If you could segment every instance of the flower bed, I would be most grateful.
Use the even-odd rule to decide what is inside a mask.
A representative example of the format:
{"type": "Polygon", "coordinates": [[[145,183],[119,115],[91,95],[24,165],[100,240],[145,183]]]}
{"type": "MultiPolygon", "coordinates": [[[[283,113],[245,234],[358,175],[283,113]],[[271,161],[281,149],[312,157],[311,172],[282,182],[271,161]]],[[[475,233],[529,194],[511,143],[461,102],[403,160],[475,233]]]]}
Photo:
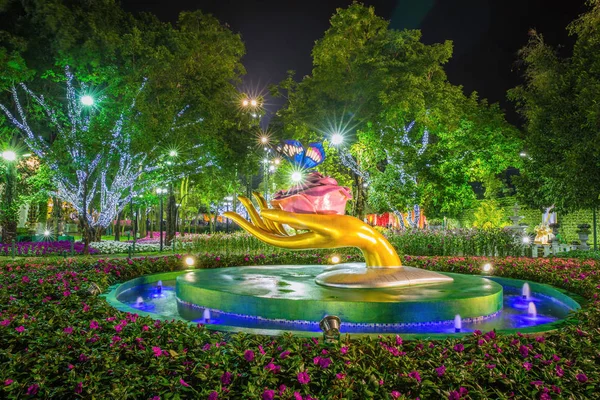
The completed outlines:
{"type": "MultiPolygon", "coordinates": [[[[14,244],[15,248],[15,255],[20,256],[43,256],[52,255],[71,254],[71,241],[55,241],[49,242],[19,242],[14,244]]],[[[0,256],[12,256],[12,244],[0,244],[0,256]]],[[[84,246],[83,243],[74,243],[73,250],[75,254],[82,254],[84,246]]],[[[98,253],[98,250],[92,247],[90,249],[90,254],[94,254],[98,253]]]]}
{"type": "MultiPolygon", "coordinates": [[[[104,240],[100,242],[94,242],[90,243],[90,247],[92,247],[97,250],[101,254],[108,254],[127,253],[132,243],[108,240],[104,240]]],[[[144,252],[159,251],[160,249],[159,244],[136,243],[135,248],[135,252],[144,252]]]]}
{"type": "MultiPolygon", "coordinates": [[[[316,399],[367,398],[476,399],[499,398],[538,399],[561,398],[586,399],[598,398],[598,381],[600,374],[600,304],[598,300],[600,290],[599,263],[592,261],[506,258],[500,259],[449,257],[406,257],[405,264],[444,271],[478,273],[482,264],[492,261],[495,274],[549,283],[580,294],[590,300],[565,328],[537,337],[476,332],[471,336],[440,341],[405,341],[396,336],[350,340],[346,338],[339,344],[326,346],[320,340],[298,338],[287,334],[276,338],[244,334],[228,335],[210,332],[203,327],[176,321],[158,321],[116,311],[101,297],[87,294],[91,281],[106,289],[112,284],[146,274],[182,269],[182,260],[177,256],[132,260],[79,259],[49,260],[43,264],[33,264],[23,261],[0,264],[0,389],[2,398],[38,397],[43,398],[122,398],[163,399],[181,397],[219,399],[316,399]]],[[[327,259],[326,253],[304,253],[298,258],[293,252],[280,255],[236,256],[198,255],[198,265],[205,267],[278,263],[308,263],[327,259]]]]}

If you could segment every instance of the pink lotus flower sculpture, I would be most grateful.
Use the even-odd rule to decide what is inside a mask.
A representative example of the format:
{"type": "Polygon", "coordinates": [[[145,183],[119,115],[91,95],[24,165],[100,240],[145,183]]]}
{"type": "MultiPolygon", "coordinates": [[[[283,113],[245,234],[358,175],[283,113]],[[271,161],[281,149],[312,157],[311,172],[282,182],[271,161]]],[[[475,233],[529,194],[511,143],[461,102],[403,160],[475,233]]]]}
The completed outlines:
{"type": "Polygon", "coordinates": [[[338,185],[336,180],[330,177],[325,177],[317,172],[311,172],[302,184],[297,185],[286,191],[280,191],[275,194],[274,198],[271,202],[272,206],[280,208],[287,212],[319,214],[345,214],[346,202],[353,197],[349,187],[343,187],[338,185]]]}

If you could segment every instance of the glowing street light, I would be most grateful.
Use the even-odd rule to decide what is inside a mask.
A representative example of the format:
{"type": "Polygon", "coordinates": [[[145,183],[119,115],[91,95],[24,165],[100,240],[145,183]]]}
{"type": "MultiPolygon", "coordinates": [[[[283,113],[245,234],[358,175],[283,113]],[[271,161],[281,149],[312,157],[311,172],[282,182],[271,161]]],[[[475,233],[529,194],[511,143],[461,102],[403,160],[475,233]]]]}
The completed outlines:
{"type": "Polygon", "coordinates": [[[253,99],[250,101],[250,105],[253,107],[256,107],[258,104],[257,100],[253,99]]]}
{"type": "Polygon", "coordinates": [[[260,142],[263,144],[267,144],[269,142],[269,138],[266,136],[261,136],[260,138],[260,142]]]}
{"type": "Polygon", "coordinates": [[[303,177],[302,173],[300,171],[296,171],[292,173],[291,178],[293,182],[297,183],[302,181],[303,177]]]}
{"type": "Polygon", "coordinates": [[[11,162],[16,160],[17,156],[15,152],[11,150],[7,150],[3,152],[2,153],[2,158],[6,161],[7,161],[11,162]]]}
{"type": "Polygon", "coordinates": [[[94,100],[92,96],[88,95],[85,95],[80,98],[81,103],[85,106],[91,106],[94,104],[94,100]]]}
{"type": "Polygon", "coordinates": [[[176,150],[172,150],[169,152],[169,156],[174,157],[176,157],[178,154],[176,150]]]}
{"type": "Polygon", "coordinates": [[[343,143],[344,139],[343,135],[337,132],[331,136],[331,143],[335,146],[341,145],[343,143]]]}
{"type": "Polygon", "coordinates": [[[275,168],[275,167],[274,165],[270,165],[269,167],[269,171],[272,172],[274,172],[275,168]]]}
{"type": "Polygon", "coordinates": [[[281,159],[279,158],[275,158],[273,161],[275,165],[279,165],[281,161],[281,159]]]}
{"type": "Polygon", "coordinates": [[[250,103],[249,100],[245,99],[242,102],[242,106],[245,107],[247,107],[249,104],[250,103]]]}

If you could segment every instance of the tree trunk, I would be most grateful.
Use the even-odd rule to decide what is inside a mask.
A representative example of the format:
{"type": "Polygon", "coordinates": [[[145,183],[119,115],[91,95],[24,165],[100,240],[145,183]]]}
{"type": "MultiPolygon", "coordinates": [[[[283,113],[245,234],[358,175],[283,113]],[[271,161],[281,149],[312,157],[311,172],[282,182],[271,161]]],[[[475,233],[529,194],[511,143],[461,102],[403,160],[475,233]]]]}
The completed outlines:
{"type": "Polygon", "coordinates": [[[138,221],[139,221],[138,225],[139,237],[142,238],[146,237],[147,233],[147,226],[146,221],[147,217],[146,212],[146,207],[144,206],[139,210],[138,217],[138,221]]]}
{"type": "Polygon", "coordinates": [[[356,190],[355,191],[354,216],[362,221],[365,217],[366,203],[366,198],[363,185],[364,184],[363,180],[359,175],[353,174],[354,186],[356,190]]]}
{"type": "Polygon", "coordinates": [[[121,228],[120,230],[121,224],[122,212],[119,212],[117,215],[116,221],[114,225],[114,240],[116,241],[120,241],[121,233],[121,228]]]}
{"type": "Polygon", "coordinates": [[[2,228],[2,241],[5,243],[12,243],[13,240],[16,240],[16,236],[18,221],[18,207],[15,207],[16,194],[16,175],[17,173],[16,168],[13,162],[9,162],[7,168],[5,179],[4,198],[2,202],[3,213],[2,228]]]}
{"type": "Polygon", "coordinates": [[[52,197],[53,204],[52,213],[53,231],[57,236],[63,234],[62,223],[61,224],[62,216],[62,202],[56,197],[52,197]]]}
{"type": "Polygon", "coordinates": [[[176,223],[176,202],[174,193],[171,185],[167,206],[167,212],[166,233],[165,246],[170,246],[171,245],[176,233],[175,231],[176,223]]]}

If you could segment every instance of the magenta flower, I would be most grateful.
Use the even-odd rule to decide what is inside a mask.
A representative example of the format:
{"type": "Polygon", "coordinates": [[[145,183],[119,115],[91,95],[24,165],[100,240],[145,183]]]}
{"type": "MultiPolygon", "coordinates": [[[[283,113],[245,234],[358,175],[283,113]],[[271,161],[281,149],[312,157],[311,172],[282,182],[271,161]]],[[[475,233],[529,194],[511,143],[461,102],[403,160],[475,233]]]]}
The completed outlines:
{"type": "Polygon", "coordinates": [[[345,353],[346,355],[348,351],[348,347],[341,347],[340,350],[341,353],[345,355],[345,353]]]}
{"type": "Polygon", "coordinates": [[[401,393],[397,391],[392,391],[390,394],[393,399],[396,399],[400,397],[401,393]]]}
{"type": "Polygon", "coordinates": [[[527,346],[521,345],[519,349],[519,351],[522,357],[527,357],[529,353],[529,350],[527,346]]]}
{"type": "Polygon", "coordinates": [[[179,382],[182,386],[186,387],[190,387],[191,386],[182,379],[180,379],[179,382]]]}
{"type": "Polygon", "coordinates": [[[561,365],[556,365],[555,369],[556,371],[557,376],[560,377],[564,376],[564,370],[559,366],[561,365]]]}
{"type": "Polygon", "coordinates": [[[84,383],[80,382],[75,386],[74,392],[78,394],[81,394],[83,390],[83,384],[84,383]]]}
{"type": "Polygon", "coordinates": [[[265,389],[263,392],[262,397],[263,400],[273,400],[275,396],[275,392],[273,390],[269,390],[265,389]]]}
{"type": "Polygon", "coordinates": [[[90,329],[99,329],[99,323],[98,325],[97,321],[93,320],[91,321],[90,322],[90,329]]]}
{"type": "Polygon", "coordinates": [[[496,364],[488,364],[487,363],[486,368],[491,369],[492,369],[496,368],[496,364]]]}
{"type": "Polygon", "coordinates": [[[232,378],[232,374],[229,372],[224,372],[221,377],[221,383],[224,385],[229,385],[231,382],[232,378]]]}
{"type": "Polygon", "coordinates": [[[251,350],[246,350],[244,353],[244,359],[249,362],[252,362],[254,359],[255,355],[253,351],[251,350]]]}
{"type": "Polygon", "coordinates": [[[285,359],[289,356],[290,352],[291,351],[283,351],[279,356],[280,359],[285,359]]]}
{"type": "Polygon", "coordinates": [[[343,380],[345,378],[345,374],[341,373],[337,373],[336,375],[336,379],[341,380],[343,380]]]}
{"type": "Polygon", "coordinates": [[[530,371],[532,368],[533,366],[534,365],[528,362],[524,362],[526,363],[523,363],[523,368],[524,368],[528,371],[530,371]]]}
{"type": "Polygon", "coordinates": [[[308,373],[304,371],[302,372],[300,372],[297,376],[298,382],[301,384],[308,384],[310,381],[310,377],[308,373]]]}
{"type": "Polygon", "coordinates": [[[215,391],[213,391],[209,394],[208,399],[209,400],[217,400],[218,398],[218,393],[215,391]]]}
{"type": "Polygon", "coordinates": [[[0,320],[0,325],[3,326],[7,326],[9,325],[11,321],[9,319],[5,319],[1,321],[0,320]]]}
{"type": "Polygon", "coordinates": [[[66,290],[63,292],[63,296],[66,297],[70,296],[71,294],[72,293],[68,290],[66,290]]]}
{"type": "Polygon", "coordinates": [[[6,385],[4,386],[8,386],[11,385],[14,381],[11,379],[6,379],[4,383],[6,385]]]}
{"type": "Polygon", "coordinates": [[[33,395],[37,394],[39,390],[39,386],[37,384],[33,384],[29,386],[26,393],[28,395],[33,395]]]}
{"type": "Polygon", "coordinates": [[[446,371],[446,369],[445,365],[441,365],[440,367],[436,368],[435,367],[436,374],[437,372],[438,377],[440,377],[444,375],[446,371]]]}
{"type": "Polygon", "coordinates": [[[19,332],[20,333],[24,332],[25,329],[24,326],[20,326],[16,328],[15,327],[15,331],[19,332]]]}
{"type": "Polygon", "coordinates": [[[421,377],[418,371],[414,370],[416,371],[412,371],[407,375],[411,378],[414,378],[419,384],[421,381],[421,377]]]}
{"type": "Polygon", "coordinates": [[[162,350],[161,348],[157,346],[153,346],[152,349],[153,352],[155,357],[159,357],[162,356],[162,350]]]}
{"type": "Polygon", "coordinates": [[[464,351],[464,345],[461,343],[459,343],[454,346],[454,350],[459,353],[464,351]]]}
{"type": "Polygon", "coordinates": [[[448,396],[448,400],[458,400],[460,399],[460,395],[458,391],[451,391],[448,396]]]}
{"type": "Polygon", "coordinates": [[[332,362],[330,358],[328,357],[326,358],[321,358],[319,361],[319,366],[323,369],[325,369],[329,367],[329,364],[330,366],[332,362]]]}
{"type": "Polygon", "coordinates": [[[579,382],[584,383],[588,381],[588,377],[583,373],[581,373],[576,376],[576,377],[579,382]]]}
{"type": "Polygon", "coordinates": [[[294,399],[295,400],[303,400],[302,395],[301,397],[300,393],[296,392],[293,393],[294,399]]]}
{"type": "Polygon", "coordinates": [[[396,335],[395,342],[396,340],[396,345],[399,346],[403,344],[403,342],[402,338],[398,335],[396,335]]]}
{"type": "Polygon", "coordinates": [[[64,328],[63,332],[67,334],[71,334],[73,332],[73,328],[71,327],[68,327],[64,328]]]}

